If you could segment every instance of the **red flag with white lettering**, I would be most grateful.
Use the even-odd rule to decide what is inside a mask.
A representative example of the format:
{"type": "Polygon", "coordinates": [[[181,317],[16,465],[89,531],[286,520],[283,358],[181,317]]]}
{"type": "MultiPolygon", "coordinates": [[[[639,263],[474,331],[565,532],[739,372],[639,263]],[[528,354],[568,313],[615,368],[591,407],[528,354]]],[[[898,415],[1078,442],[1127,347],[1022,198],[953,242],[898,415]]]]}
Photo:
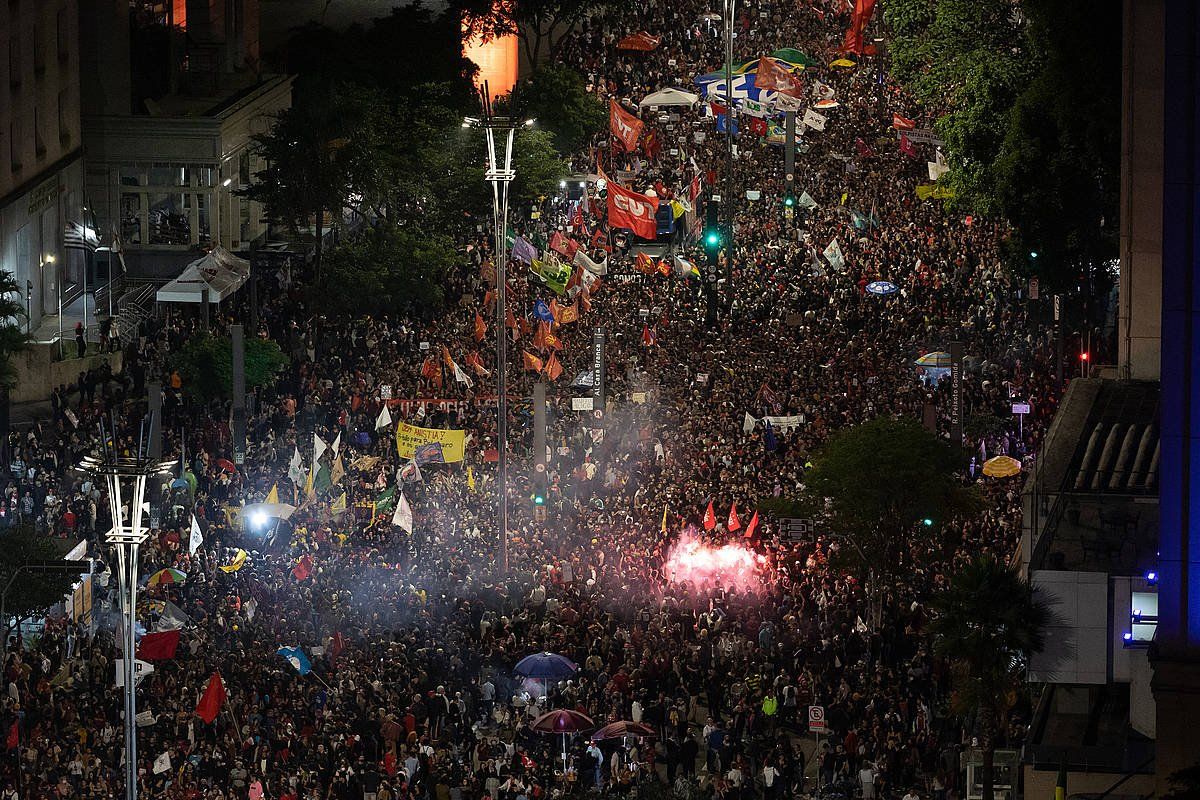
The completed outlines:
{"type": "Polygon", "coordinates": [[[614,228],[624,228],[632,230],[639,238],[651,240],[656,238],[657,230],[655,215],[659,202],[658,198],[645,195],[626,189],[609,179],[607,186],[608,200],[608,217],[609,225],[614,228]]]}
{"type": "Polygon", "coordinates": [[[610,129],[615,140],[620,142],[625,152],[634,152],[643,127],[642,121],[622,108],[615,100],[610,100],[610,129]]]}
{"type": "Polygon", "coordinates": [[[703,521],[703,526],[706,531],[710,531],[715,528],[716,524],[715,512],[713,507],[713,503],[710,499],[703,521]]]}

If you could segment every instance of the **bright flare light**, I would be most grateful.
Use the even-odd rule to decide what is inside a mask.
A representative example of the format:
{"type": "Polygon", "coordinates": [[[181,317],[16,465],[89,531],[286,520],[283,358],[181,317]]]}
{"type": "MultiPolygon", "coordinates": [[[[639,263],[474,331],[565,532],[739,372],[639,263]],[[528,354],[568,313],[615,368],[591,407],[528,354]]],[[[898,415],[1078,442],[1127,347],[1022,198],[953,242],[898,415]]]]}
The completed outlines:
{"type": "Polygon", "coordinates": [[[266,513],[260,511],[251,513],[249,517],[249,521],[254,528],[261,528],[265,526],[268,520],[266,513]]]}
{"type": "Polygon", "coordinates": [[[718,547],[705,542],[689,529],[669,549],[665,565],[665,573],[669,581],[678,583],[687,581],[706,591],[720,587],[735,588],[742,591],[754,588],[760,583],[759,572],[766,558],[740,544],[726,544],[718,547]]]}

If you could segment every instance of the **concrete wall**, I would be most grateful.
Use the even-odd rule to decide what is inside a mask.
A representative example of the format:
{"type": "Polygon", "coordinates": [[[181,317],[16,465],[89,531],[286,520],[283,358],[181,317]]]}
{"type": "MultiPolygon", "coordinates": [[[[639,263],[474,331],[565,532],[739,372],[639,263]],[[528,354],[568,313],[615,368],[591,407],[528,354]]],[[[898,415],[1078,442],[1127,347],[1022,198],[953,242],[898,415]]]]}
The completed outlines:
{"type": "Polygon", "coordinates": [[[1160,374],[1162,289],[1163,181],[1163,141],[1164,65],[1162,57],[1164,30],[1164,0],[1124,0],[1124,35],[1122,110],[1122,152],[1120,202],[1120,264],[1118,347],[1119,378],[1157,380],[1160,374]]]}
{"type": "MultiPolygon", "coordinates": [[[[80,372],[86,371],[107,362],[115,375],[122,370],[122,355],[117,353],[90,356],[82,359],[72,358],[57,361],[53,359],[57,348],[53,346],[36,346],[25,353],[19,355],[13,360],[18,372],[18,383],[10,398],[13,403],[43,402],[48,400],[53,389],[60,385],[70,385],[77,380],[80,372]]],[[[74,340],[69,340],[66,346],[74,349],[74,340]]]]}
{"type": "MultiPolygon", "coordinates": [[[[1068,771],[1067,798],[1072,798],[1084,795],[1098,795],[1109,789],[1123,777],[1120,773],[1089,773],[1068,771]]],[[[1034,799],[1055,797],[1058,769],[1039,770],[1027,765],[1023,767],[1024,777],[1024,798],[1034,799]]],[[[1143,797],[1152,794],[1155,787],[1153,775],[1136,775],[1120,786],[1118,794],[1125,797],[1143,797]]]]}

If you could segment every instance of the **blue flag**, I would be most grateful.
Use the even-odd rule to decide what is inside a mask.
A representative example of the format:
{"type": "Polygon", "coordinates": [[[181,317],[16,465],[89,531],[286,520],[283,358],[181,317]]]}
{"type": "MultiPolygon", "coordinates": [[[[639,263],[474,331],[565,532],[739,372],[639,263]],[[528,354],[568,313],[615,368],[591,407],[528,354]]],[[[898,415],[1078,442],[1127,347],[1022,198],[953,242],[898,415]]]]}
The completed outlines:
{"type": "Polygon", "coordinates": [[[540,320],[548,322],[552,322],[554,318],[547,304],[543,300],[539,299],[535,301],[534,310],[534,315],[540,320]]]}
{"type": "Polygon", "coordinates": [[[277,654],[281,656],[293,666],[301,676],[308,674],[312,669],[310,661],[301,648],[297,647],[282,647],[277,650],[277,654]]]}
{"type": "MultiPolygon", "coordinates": [[[[726,133],[727,115],[723,114],[716,114],[716,129],[718,133],[726,133]]],[[[739,130],[740,126],[735,118],[733,125],[733,134],[735,137],[739,135],[739,130]]]]}

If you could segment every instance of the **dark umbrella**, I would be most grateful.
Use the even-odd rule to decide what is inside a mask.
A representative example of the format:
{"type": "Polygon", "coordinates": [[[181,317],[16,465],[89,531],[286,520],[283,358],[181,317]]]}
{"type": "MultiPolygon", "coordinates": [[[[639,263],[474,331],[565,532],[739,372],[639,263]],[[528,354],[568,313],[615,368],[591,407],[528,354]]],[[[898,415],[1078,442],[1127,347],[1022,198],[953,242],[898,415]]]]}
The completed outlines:
{"type": "Polygon", "coordinates": [[[557,709],[545,713],[536,718],[530,725],[531,729],[541,733],[562,734],[562,747],[563,771],[565,776],[567,768],[566,735],[588,730],[595,727],[593,720],[585,714],[571,710],[557,709]]]}
{"type": "Polygon", "coordinates": [[[578,666],[568,658],[558,654],[546,652],[529,655],[518,662],[514,670],[517,674],[532,678],[557,680],[569,677],[578,671],[578,666]]]}
{"type": "Polygon", "coordinates": [[[655,731],[648,726],[637,722],[623,720],[607,724],[591,735],[592,741],[597,741],[620,738],[626,736],[649,738],[657,736],[655,731]]]}

